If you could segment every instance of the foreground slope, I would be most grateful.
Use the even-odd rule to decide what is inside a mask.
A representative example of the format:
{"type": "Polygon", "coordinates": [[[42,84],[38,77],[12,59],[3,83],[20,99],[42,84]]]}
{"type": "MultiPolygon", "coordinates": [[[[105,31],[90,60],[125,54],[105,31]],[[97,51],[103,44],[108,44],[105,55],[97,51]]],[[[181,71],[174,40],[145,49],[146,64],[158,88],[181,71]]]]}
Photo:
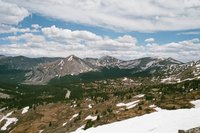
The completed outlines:
{"type": "Polygon", "coordinates": [[[199,113],[200,115],[200,109],[198,108],[194,108],[192,109],[188,109],[170,110],[172,111],[167,110],[163,110],[149,114],[137,117],[131,118],[130,119],[119,122],[114,122],[116,123],[109,124],[86,130],[85,131],[80,128],[74,132],[72,133],[120,133],[124,132],[129,133],[178,133],[178,130],[182,129],[185,130],[199,126],[200,120],[199,113]]]}

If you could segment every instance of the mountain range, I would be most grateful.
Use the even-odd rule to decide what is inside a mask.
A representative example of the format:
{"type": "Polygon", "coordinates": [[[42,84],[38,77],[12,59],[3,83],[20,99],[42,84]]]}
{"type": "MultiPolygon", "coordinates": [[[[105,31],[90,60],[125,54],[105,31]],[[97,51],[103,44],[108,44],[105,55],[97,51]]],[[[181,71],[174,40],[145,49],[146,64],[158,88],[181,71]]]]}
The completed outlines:
{"type": "MultiPolygon", "coordinates": [[[[109,73],[110,70],[113,73],[120,73],[116,76],[122,77],[124,76],[145,77],[149,77],[154,80],[164,83],[168,83],[179,82],[193,79],[200,78],[200,61],[184,63],[180,61],[176,60],[172,58],[160,58],[146,57],[138,59],[124,61],[110,56],[104,56],[100,58],[86,58],[82,59],[74,55],[71,55],[65,58],[49,58],[45,57],[39,58],[30,58],[22,56],[11,57],[0,55],[0,65],[1,71],[0,76],[1,78],[2,72],[6,73],[6,72],[11,70],[20,71],[24,71],[23,79],[22,83],[29,84],[47,84],[50,80],[55,79],[59,79],[68,75],[72,76],[76,76],[83,73],[86,74],[92,72],[103,73],[103,70],[107,69],[106,73],[109,73]]],[[[13,73],[12,76],[16,74],[13,73]]]]}

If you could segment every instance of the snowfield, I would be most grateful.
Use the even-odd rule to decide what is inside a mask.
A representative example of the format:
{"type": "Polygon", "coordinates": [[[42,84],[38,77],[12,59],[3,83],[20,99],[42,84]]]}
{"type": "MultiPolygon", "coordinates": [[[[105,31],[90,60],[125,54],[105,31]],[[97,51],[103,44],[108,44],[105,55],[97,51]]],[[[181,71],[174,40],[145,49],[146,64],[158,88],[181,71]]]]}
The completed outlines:
{"type": "Polygon", "coordinates": [[[76,131],[73,133],[120,133],[124,132],[129,133],[178,133],[179,128],[180,129],[185,130],[196,127],[200,126],[200,108],[193,108],[191,109],[168,110],[164,110],[141,116],[132,118],[118,122],[113,123],[96,127],[97,128],[91,128],[85,131],[80,129],[80,128],[76,131]]]}

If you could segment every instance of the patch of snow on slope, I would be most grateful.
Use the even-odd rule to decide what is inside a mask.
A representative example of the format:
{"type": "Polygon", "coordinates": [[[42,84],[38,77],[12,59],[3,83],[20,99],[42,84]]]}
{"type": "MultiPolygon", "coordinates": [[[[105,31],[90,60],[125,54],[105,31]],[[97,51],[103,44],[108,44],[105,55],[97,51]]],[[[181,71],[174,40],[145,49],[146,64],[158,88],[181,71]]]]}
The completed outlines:
{"type": "Polygon", "coordinates": [[[12,115],[13,112],[8,113],[5,117],[4,115],[0,120],[0,124],[3,120],[6,120],[6,122],[1,128],[2,132],[3,131],[7,130],[7,128],[10,124],[14,123],[15,125],[18,120],[17,118],[7,118],[11,115],[12,115]]]}
{"type": "Polygon", "coordinates": [[[39,133],[41,133],[45,130],[39,130],[39,133]]]}
{"type": "Polygon", "coordinates": [[[5,110],[7,108],[5,107],[3,108],[1,108],[0,111],[1,112],[5,110]]]}
{"type": "Polygon", "coordinates": [[[64,126],[69,122],[66,122],[61,125],[64,126]]]}
{"type": "Polygon", "coordinates": [[[121,81],[127,81],[129,79],[126,77],[121,81]]]}
{"type": "Polygon", "coordinates": [[[177,133],[179,129],[184,130],[199,126],[200,120],[199,113],[200,115],[200,109],[194,108],[190,109],[186,109],[172,110],[167,110],[144,115],[142,116],[132,118],[118,122],[113,123],[105,125],[99,126],[95,128],[94,127],[84,131],[79,129],[73,133],[122,133],[120,132],[124,131],[127,133],[177,133]]]}
{"type": "Polygon", "coordinates": [[[166,78],[165,78],[161,80],[161,83],[163,83],[171,81],[173,79],[170,77],[166,78]]]}
{"type": "Polygon", "coordinates": [[[90,108],[91,110],[92,106],[91,103],[90,105],[89,103],[88,108],[90,108]]]}
{"type": "Polygon", "coordinates": [[[200,64],[197,64],[196,67],[200,67],[200,64]]]}
{"type": "Polygon", "coordinates": [[[72,61],[73,60],[73,56],[70,56],[68,59],[68,61],[72,61]]]}
{"type": "Polygon", "coordinates": [[[24,114],[28,112],[29,108],[29,106],[25,107],[24,107],[22,111],[22,114],[24,114]]]}
{"type": "Polygon", "coordinates": [[[79,115],[78,113],[76,115],[75,113],[72,117],[71,119],[70,117],[70,121],[71,121],[79,115]]]}
{"type": "Polygon", "coordinates": [[[71,91],[69,90],[67,90],[67,92],[65,96],[65,99],[69,99],[70,97],[71,91]]]}
{"type": "Polygon", "coordinates": [[[137,105],[140,100],[137,100],[132,102],[126,103],[119,103],[115,106],[120,107],[124,107],[124,106],[128,109],[130,109],[136,106],[137,106],[137,105]]]}
{"type": "Polygon", "coordinates": [[[140,94],[133,97],[137,98],[141,98],[145,96],[145,94],[140,94]]]}
{"type": "Polygon", "coordinates": [[[65,64],[63,60],[62,59],[58,65],[60,66],[60,70],[64,69],[63,68],[64,63],[65,64]]]}
{"type": "Polygon", "coordinates": [[[64,65],[64,61],[62,59],[58,65],[63,66],[64,65]]]}
{"type": "Polygon", "coordinates": [[[191,102],[195,107],[196,108],[200,108],[200,100],[194,100],[196,101],[191,101],[191,102]]]}
{"type": "MultiPolygon", "coordinates": [[[[78,117],[79,114],[77,114],[79,113],[75,114],[71,117],[69,121],[71,121],[75,118],[78,117]]],[[[68,122],[66,122],[61,125],[65,126],[68,122]]]]}
{"type": "Polygon", "coordinates": [[[92,116],[90,115],[86,117],[85,120],[90,120],[95,121],[97,118],[97,116],[92,116]]]}

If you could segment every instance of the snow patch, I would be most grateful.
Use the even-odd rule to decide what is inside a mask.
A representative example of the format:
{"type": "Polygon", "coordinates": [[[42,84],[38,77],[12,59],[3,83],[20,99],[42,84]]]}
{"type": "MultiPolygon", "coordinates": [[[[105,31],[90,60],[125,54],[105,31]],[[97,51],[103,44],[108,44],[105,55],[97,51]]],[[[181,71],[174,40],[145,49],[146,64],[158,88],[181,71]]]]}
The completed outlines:
{"type": "MultiPolygon", "coordinates": [[[[77,114],[79,113],[75,114],[71,117],[69,121],[72,121],[74,118],[78,117],[79,114],[77,114]]],[[[69,122],[66,122],[61,125],[64,126],[69,122]]]]}
{"type": "Polygon", "coordinates": [[[197,64],[196,67],[200,67],[200,64],[197,64]]]}
{"type": "Polygon", "coordinates": [[[1,112],[5,110],[7,108],[5,107],[3,108],[1,108],[0,111],[1,112]]]}
{"type": "Polygon", "coordinates": [[[90,115],[86,117],[85,120],[90,120],[95,121],[97,118],[97,116],[92,116],[90,115]]]}
{"type": "Polygon", "coordinates": [[[75,104],[73,105],[72,105],[69,107],[74,108],[78,106],[75,104]]]}
{"type": "Polygon", "coordinates": [[[141,98],[145,96],[145,94],[140,94],[133,97],[137,98],[141,98]]]}
{"type": "Polygon", "coordinates": [[[29,106],[25,107],[24,107],[22,111],[22,114],[24,114],[28,112],[29,108],[29,106]]]}
{"type": "Polygon", "coordinates": [[[89,103],[88,108],[90,108],[91,110],[92,106],[91,103],[90,105],[89,103]]]}
{"type": "Polygon", "coordinates": [[[15,125],[18,120],[17,118],[7,118],[11,115],[12,115],[13,112],[8,113],[5,117],[4,115],[0,120],[0,124],[3,120],[6,120],[6,122],[1,128],[2,132],[3,131],[7,130],[7,127],[13,123],[14,123],[15,125]]]}
{"type": "Polygon", "coordinates": [[[72,61],[73,60],[73,56],[70,56],[68,59],[68,61],[72,61]]]}
{"type": "Polygon", "coordinates": [[[170,77],[164,79],[162,79],[161,82],[162,83],[168,82],[172,80],[172,78],[170,77]]]}
{"type": "Polygon", "coordinates": [[[126,77],[121,81],[127,81],[129,79],[126,77]]]}
{"type": "Polygon", "coordinates": [[[67,90],[67,92],[65,96],[65,99],[69,99],[70,97],[71,91],[67,90]]]}
{"type": "Polygon", "coordinates": [[[58,65],[62,67],[65,63],[64,62],[62,59],[58,65]]]}
{"type": "Polygon", "coordinates": [[[39,130],[39,133],[41,133],[45,130],[39,130]]]}
{"type": "Polygon", "coordinates": [[[69,75],[73,76],[76,74],[72,73],[69,75]]]}
{"type": "Polygon", "coordinates": [[[66,122],[61,125],[64,126],[69,122],[66,122]]]}
{"type": "Polygon", "coordinates": [[[120,107],[124,107],[125,105],[126,109],[130,109],[136,107],[134,106],[138,106],[137,105],[140,100],[137,100],[132,102],[126,103],[119,103],[115,106],[120,107]]]}
{"type": "Polygon", "coordinates": [[[70,118],[70,122],[71,121],[75,118],[78,117],[79,114],[77,114],[79,113],[75,114],[71,117],[73,118],[70,118]]]}

